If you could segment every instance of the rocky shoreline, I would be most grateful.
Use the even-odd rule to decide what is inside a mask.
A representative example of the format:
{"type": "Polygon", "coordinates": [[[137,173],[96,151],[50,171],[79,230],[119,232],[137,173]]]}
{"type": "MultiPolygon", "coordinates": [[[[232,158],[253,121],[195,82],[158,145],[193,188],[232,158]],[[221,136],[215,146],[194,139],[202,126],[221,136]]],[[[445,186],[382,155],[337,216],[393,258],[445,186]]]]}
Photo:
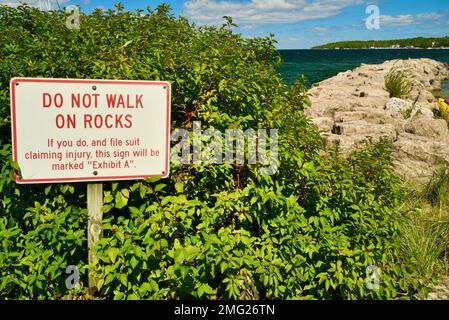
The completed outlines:
{"type": "Polygon", "coordinates": [[[361,147],[367,143],[374,143],[383,138],[392,139],[394,151],[394,167],[397,174],[408,179],[425,179],[431,176],[436,168],[444,162],[449,162],[449,131],[447,122],[443,119],[437,119],[434,114],[438,107],[437,100],[433,93],[441,88],[442,81],[449,79],[449,65],[430,59],[411,59],[407,60],[392,60],[376,65],[363,65],[353,70],[344,72],[314,85],[308,92],[312,105],[303,112],[318,126],[327,144],[338,144],[342,153],[346,154],[351,151],[361,147]],[[385,87],[385,76],[392,68],[406,70],[413,85],[411,92],[402,98],[390,98],[389,93],[385,87]]]}

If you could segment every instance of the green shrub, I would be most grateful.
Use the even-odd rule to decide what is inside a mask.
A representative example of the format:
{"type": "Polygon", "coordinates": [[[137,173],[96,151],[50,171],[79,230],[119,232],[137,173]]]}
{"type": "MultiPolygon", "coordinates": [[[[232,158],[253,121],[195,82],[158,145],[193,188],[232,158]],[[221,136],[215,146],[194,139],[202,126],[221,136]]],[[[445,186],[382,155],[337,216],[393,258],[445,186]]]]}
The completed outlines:
{"type": "Polygon", "coordinates": [[[412,88],[412,84],[409,79],[409,75],[407,71],[401,70],[397,68],[392,68],[385,77],[385,86],[390,95],[390,98],[395,97],[399,98],[406,95],[410,92],[412,88]]]}
{"type": "Polygon", "coordinates": [[[65,29],[65,14],[61,12],[42,12],[22,5],[16,9],[0,6],[0,115],[1,123],[0,230],[2,242],[0,257],[0,299],[66,298],[86,291],[69,291],[64,287],[66,265],[78,265],[86,284],[86,267],[97,274],[98,299],[198,299],[365,299],[411,297],[418,287],[407,268],[397,260],[397,250],[393,242],[399,231],[397,206],[401,193],[391,170],[391,146],[385,141],[344,159],[337,155],[322,157],[322,143],[317,130],[301,112],[306,102],[304,85],[298,82],[290,93],[275,69],[279,61],[272,38],[245,39],[231,31],[230,21],[219,27],[198,27],[172,15],[165,4],[152,11],[127,12],[119,5],[116,10],[81,15],[81,30],[65,29]],[[261,176],[256,165],[173,165],[170,179],[104,183],[104,236],[96,248],[99,259],[97,265],[87,266],[85,184],[16,185],[12,179],[8,82],[13,76],[72,78],[93,78],[167,80],[173,84],[172,128],[190,128],[194,120],[201,120],[203,128],[278,128],[280,133],[279,149],[280,167],[274,176],[261,176]],[[379,290],[368,290],[365,282],[367,268],[374,265],[382,271],[379,290]]]}

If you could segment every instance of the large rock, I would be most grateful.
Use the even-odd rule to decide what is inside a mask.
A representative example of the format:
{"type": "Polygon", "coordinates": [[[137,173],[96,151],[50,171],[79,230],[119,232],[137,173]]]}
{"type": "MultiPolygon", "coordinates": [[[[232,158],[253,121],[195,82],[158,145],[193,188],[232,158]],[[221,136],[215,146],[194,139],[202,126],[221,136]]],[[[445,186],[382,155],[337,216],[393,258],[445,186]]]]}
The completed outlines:
{"type": "Polygon", "coordinates": [[[433,110],[439,107],[432,92],[439,89],[443,80],[449,79],[449,65],[428,59],[388,60],[380,65],[363,65],[355,70],[344,72],[314,85],[309,91],[311,102],[311,107],[306,109],[305,113],[319,128],[328,144],[338,144],[342,153],[346,154],[368,143],[374,143],[386,137],[393,141],[394,151],[394,166],[398,174],[410,178],[418,178],[430,176],[437,166],[446,161],[449,162],[449,132],[447,123],[441,119],[435,119],[433,110]],[[413,85],[410,93],[406,96],[399,98],[391,98],[385,87],[385,76],[393,68],[406,70],[413,85]]]}
{"type": "Polygon", "coordinates": [[[410,121],[408,121],[405,127],[405,131],[412,134],[419,135],[424,137],[437,139],[439,141],[447,141],[449,133],[447,123],[444,119],[430,120],[431,125],[429,125],[429,118],[423,117],[415,117],[410,121]]]}
{"type": "Polygon", "coordinates": [[[410,118],[413,118],[418,116],[430,119],[434,119],[434,114],[432,110],[437,109],[439,107],[435,104],[437,103],[431,104],[425,104],[417,102],[418,103],[415,103],[410,113],[410,118]]]}
{"type": "Polygon", "coordinates": [[[414,106],[412,101],[405,100],[397,98],[391,98],[387,103],[385,107],[385,110],[393,117],[399,117],[399,119],[402,115],[404,117],[407,112],[411,112],[414,106]]]}

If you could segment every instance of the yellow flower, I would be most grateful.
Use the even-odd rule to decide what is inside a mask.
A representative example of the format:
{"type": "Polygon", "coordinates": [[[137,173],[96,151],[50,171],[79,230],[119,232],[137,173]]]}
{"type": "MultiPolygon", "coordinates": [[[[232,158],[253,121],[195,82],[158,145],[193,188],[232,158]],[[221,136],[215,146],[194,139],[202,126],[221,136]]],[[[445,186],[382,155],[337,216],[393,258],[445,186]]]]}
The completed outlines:
{"type": "Polygon", "coordinates": [[[443,100],[445,99],[439,98],[438,101],[439,105],[439,109],[442,117],[447,121],[449,121],[449,105],[443,100]]]}

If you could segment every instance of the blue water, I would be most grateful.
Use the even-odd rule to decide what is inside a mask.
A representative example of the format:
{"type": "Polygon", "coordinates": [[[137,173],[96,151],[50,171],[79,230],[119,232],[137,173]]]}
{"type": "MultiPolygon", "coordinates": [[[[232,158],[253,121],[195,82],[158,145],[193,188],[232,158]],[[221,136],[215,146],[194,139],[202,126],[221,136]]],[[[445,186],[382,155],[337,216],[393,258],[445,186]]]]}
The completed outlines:
{"type": "Polygon", "coordinates": [[[442,91],[449,92],[449,81],[445,81],[444,83],[443,81],[442,87],[442,91]]]}
{"type": "Polygon", "coordinates": [[[279,72],[288,84],[291,85],[296,81],[301,74],[305,75],[307,79],[307,85],[310,86],[315,83],[336,75],[340,72],[356,68],[363,63],[370,64],[377,64],[382,63],[387,60],[397,59],[420,58],[428,58],[447,63],[449,63],[449,50],[404,49],[396,50],[378,50],[278,50],[284,62],[279,72]]]}

